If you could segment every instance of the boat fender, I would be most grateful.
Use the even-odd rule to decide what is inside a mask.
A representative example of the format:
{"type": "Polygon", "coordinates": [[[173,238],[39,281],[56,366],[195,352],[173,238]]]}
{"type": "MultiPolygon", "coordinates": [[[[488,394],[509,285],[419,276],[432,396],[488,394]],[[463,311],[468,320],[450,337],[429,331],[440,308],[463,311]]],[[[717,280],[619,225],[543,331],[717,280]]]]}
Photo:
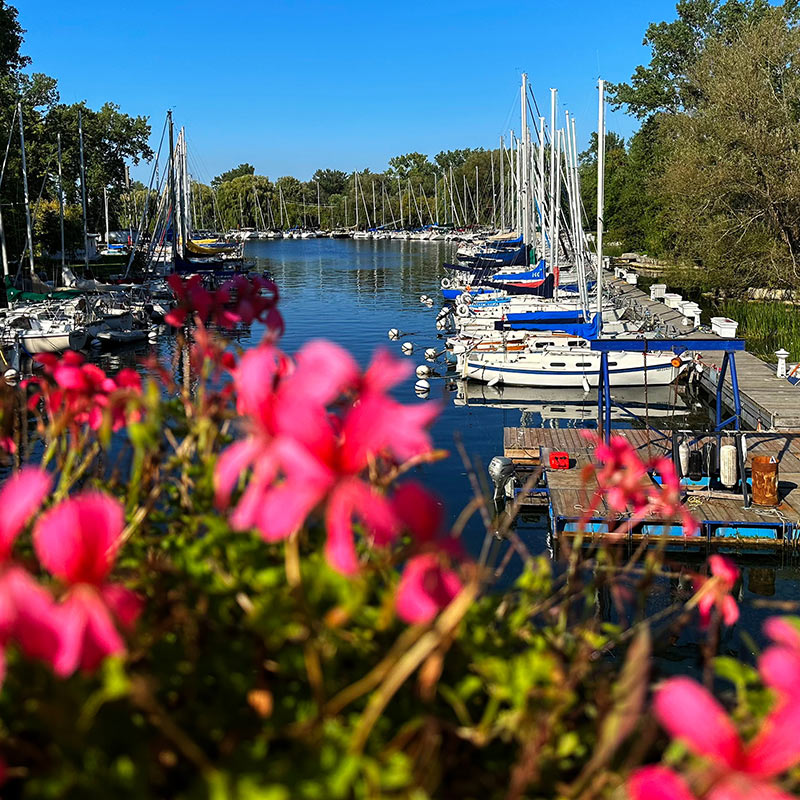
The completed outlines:
{"type": "Polygon", "coordinates": [[[678,457],[681,477],[687,476],[689,469],[689,457],[690,453],[688,445],[685,441],[682,441],[678,449],[678,457]]]}
{"type": "Polygon", "coordinates": [[[412,342],[408,341],[402,343],[401,350],[405,355],[409,355],[413,354],[414,350],[414,346],[412,342]]]}
{"type": "Polygon", "coordinates": [[[462,299],[464,304],[468,305],[472,303],[474,299],[472,295],[469,291],[469,286],[462,294],[460,299],[462,299]]]}
{"type": "Polygon", "coordinates": [[[723,486],[730,489],[736,485],[738,471],[736,449],[735,445],[731,444],[723,444],[720,449],[720,480],[723,486]]]}
{"type": "Polygon", "coordinates": [[[426,348],[424,355],[426,360],[433,361],[437,358],[437,350],[434,348],[426,348]]]}
{"type": "Polygon", "coordinates": [[[388,338],[391,340],[396,340],[399,338],[400,334],[399,330],[397,328],[393,328],[388,331],[388,338]]]}
{"type": "Polygon", "coordinates": [[[416,367],[415,373],[418,378],[423,378],[429,376],[432,371],[428,365],[422,364],[416,367]]]}

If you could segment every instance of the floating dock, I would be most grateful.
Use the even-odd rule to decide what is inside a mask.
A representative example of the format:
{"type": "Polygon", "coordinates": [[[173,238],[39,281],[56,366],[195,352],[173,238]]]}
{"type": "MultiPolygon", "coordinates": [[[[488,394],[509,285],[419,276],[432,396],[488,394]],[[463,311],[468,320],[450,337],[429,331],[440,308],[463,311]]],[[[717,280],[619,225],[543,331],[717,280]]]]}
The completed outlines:
{"type": "MultiPolygon", "coordinates": [[[[775,368],[753,354],[744,351],[736,353],[736,366],[738,377],[742,421],[749,427],[781,431],[800,430],[800,389],[784,378],[777,377],[775,368]]],[[[620,278],[608,276],[606,280],[611,295],[622,308],[630,308],[634,314],[649,320],[662,335],[687,340],[686,344],[691,350],[691,339],[718,340],[722,346],[726,340],[714,334],[702,331],[687,322],[681,312],[653,299],[639,288],[620,278]]],[[[700,386],[714,397],[716,393],[721,367],[722,352],[705,350],[695,350],[703,367],[699,380],[700,386]]],[[[733,387],[728,383],[722,386],[722,401],[730,410],[734,408],[733,387]]]]}
{"type": "Polygon", "coordinates": [[[504,453],[516,466],[515,493],[519,493],[531,473],[541,471],[542,477],[538,485],[525,495],[522,504],[545,506],[549,513],[554,539],[574,535],[581,529],[588,535],[601,536],[609,531],[609,523],[629,541],[665,543],[671,548],[694,549],[700,546],[734,549],[799,547],[800,543],[800,432],[791,434],[763,432],[678,432],[649,429],[615,429],[613,434],[625,437],[644,461],[659,456],[673,457],[678,439],[683,439],[696,449],[708,441],[738,437],[742,447],[744,482],[735,491],[721,487],[718,480],[686,481],[684,502],[701,527],[698,536],[684,537],[679,521],[650,517],[635,525],[625,525],[626,516],[610,511],[605,502],[587,519],[587,510],[598,484],[592,475],[586,484],[584,467],[592,462],[594,443],[583,436],[579,428],[547,429],[508,427],[504,429],[504,453]],[[750,465],[754,456],[774,457],[779,464],[778,506],[760,507],[753,504],[749,495],[750,465]],[[552,469],[541,457],[548,452],[566,453],[569,458],[569,469],[552,469]]]}

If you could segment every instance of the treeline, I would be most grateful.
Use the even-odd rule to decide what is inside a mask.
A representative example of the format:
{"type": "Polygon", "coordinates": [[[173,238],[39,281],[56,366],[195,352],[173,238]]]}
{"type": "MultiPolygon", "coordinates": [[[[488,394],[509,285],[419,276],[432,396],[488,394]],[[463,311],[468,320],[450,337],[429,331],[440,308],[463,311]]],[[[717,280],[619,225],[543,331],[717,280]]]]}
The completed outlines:
{"type": "MultiPolygon", "coordinates": [[[[753,286],[796,287],[800,284],[800,38],[797,0],[774,6],[763,0],[680,0],[675,22],[651,24],[644,37],[653,54],[649,64],[637,67],[630,81],[611,87],[612,102],[638,117],[642,126],[628,142],[608,133],[606,226],[609,240],[617,240],[624,249],[642,251],[678,262],[685,267],[675,279],[735,294],[753,286]]],[[[596,136],[584,160],[583,199],[590,215],[594,212],[596,136]]]]}
{"type": "Polygon", "coordinates": [[[7,251],[12,262],[18,261],[26,242],[26,230],[18,107],[21,103],[30,199],[34,212],[36,251],[61,249],[58,207],[58,136],[61,140],[61,178],[66,206],[65,231],[68,251],[83,247],[83,222],[81,201],[78,117],[82,117],[87,198],[87,218],[90,231],[103,230],[105,223],[104,187],[107,189],[110,218],[115,226],[127,215],[126,164],[151,159],[153,154],[149,146],[150,126],[146,117],[126,115],[115,103],[107,102],[97,111],[84,103],[64,104],[60,102],[56,79],[40,73],[27,71],[31,60],[22,53],[24,31],[19,22],[16,8],[0,0],[0,128],[2,134],[0,159],[8,151],[0,192],[7,251]]]}
{"type": "Polygon", "coordinates": [[[213,179],[209,185],[192,181],[192,223],[197,228],[288,228],[296,226],[332,228],[358,225],[363,228],[385,225],[413,228],[436,222],[462,226],[499,224],[503,206],[508,222],[511,216],[511,184],[510,157],[507,151],[502,158],[500,149],[490,150],[480,148],[443,151],[430,160],[425,154],[414,152],[390,158],[386,171],[378,173],[365,169],[349,173],[336,169],[318,169],[308,182],[287,175],[274,180],[255,174],[252,165],[243,164],[213,179]],[[501,198],[501,184],[504,188],[505,204],[501,198]]]}

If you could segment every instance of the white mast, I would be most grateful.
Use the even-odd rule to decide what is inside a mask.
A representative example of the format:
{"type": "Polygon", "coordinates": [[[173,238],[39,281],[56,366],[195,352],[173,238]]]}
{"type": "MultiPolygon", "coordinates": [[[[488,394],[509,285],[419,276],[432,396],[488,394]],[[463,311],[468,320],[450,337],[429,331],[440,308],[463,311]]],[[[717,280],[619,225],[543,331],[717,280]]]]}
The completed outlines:
{"type": "Polygon", "coordinates": [[[558,250],[558,243],[555,237],[555,226],[556,202],[555,198],[556,188],[556,123],[557,101],[557,89],[551,88],[550,158],[549,193],[549,223],[550,247],[550,268],[553,274],[557,266],[558,250]]]}
{"type": "Polygon", "coordinates": [[[316,181],[317,187],[317,201],[318,223],[318,229],[320,230],[322,229],[321,220],[320,191],[320,185],[318,180],[316,181]]]}
{"type": "Polygon", "coordinates": [[[29,258],[30,274],[32,279],[34,272],[33,242],[30,210],[25,148],[23,119],[21,103],[18,103],[18,107],[21,147],[21,155],[23,179],[24,199],[26,214],[27,239],[29,258]]]}
{"type": "Polygon", "coordinates": [[[478,200],[479,196],[479,171],[478,165],[476,165],[475,172],[475,210],[476,226],[480,225],[479,220],[478,200]]]}
{"type": "Polygon", "coordinates": [[[501,230],[505,230],[505,222],[506,218],[505,211],[505,150],[503,137],[501,134],[500,139],[500,199],[501,205],[500,224],[501,230]]]}
{"type": "Polygon", "coordinates": [[[355,219],[355,229],[358,230],[359,222],[358,192],[358,174],[356,171],[354,174],[354,185],[355,219]]]}
{"type": "Polygon", "coordinates": [[[529,190],[528,181],[529,169],[527,104],[526,100],[527,86],[527,73],[522,73],[521,96],[521,139],[522,149],[521,158],[518,158],[518,169],[521,169],[520,195],[522,208],[522,224],[521,228],[523,246],[527,248],[530,244],[530,226],[528,194],[529,190]]]}
{"type": "Polygon", "coordinates": [[[597,229],[596,240],[597,262],[596,287],[596,297],[598,324],[602,329],[602,312],[603,298],[602,293],[603,271],[603,253],[605,174],[605,104],[604,100],[605,86],[604,80],[600,79],[598,86],[598,118],[597,189],[597,229]]]}
{"type": "Polygon", "coordinates": [[[105,236],[106,248],[110,247],[109,246],[109,226],[108,205],[108,201],[107,188],[105,185],[103,188],[104,203],[105,225],[105,236]]]}
{"type": "Polygon", "coordinates": [[[492,225],[496,230],[497,226],[496,190],[494,164],[493,155],[493,149],[490,153],[491,181],[492,189],[492,225]]]}
{"type": "MultiPolygon", "coordinates": [[[[79,128],[79,140],[81,185],[84,237],[85,267],[88,273],[89,265],[88,231],[87,212],[86,183],[85,170],[83,141],[82,120],[82,112],[79,108],[78,124],[79,128]]],[[[174,239],[174,206],[173,208],[173,241],[174,239]]],[[[170,127],[172,125],[170,116],[170,127]]]]}
{"type": "Polygon", "coordinates": [[[403,210],[402,201],[402,190],[401,181],[399,173],[397,177],[398,188],[398,192],[400,212],[400,225],[402,230],[405,227],[404,222],[403,210]]]}
{"type": "Polygon", "coordinates": [[[61,141],[61,136],[58,132],[57,137],[58,174],[59,211],[60,219],[61,254],[62,279],[63,281],[63,271],[65,267],[65,240],[64,217],[64,202],[62,172],[61,141]]]}

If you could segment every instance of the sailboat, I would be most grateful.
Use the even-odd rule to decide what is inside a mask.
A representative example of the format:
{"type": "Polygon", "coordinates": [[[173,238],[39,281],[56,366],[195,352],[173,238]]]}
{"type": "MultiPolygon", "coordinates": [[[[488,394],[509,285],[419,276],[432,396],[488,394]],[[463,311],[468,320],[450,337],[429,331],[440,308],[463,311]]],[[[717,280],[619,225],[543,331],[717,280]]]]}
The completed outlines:
{"type": "MultiPolygon", "coordinates": [[[[601,355],[590,348],[592,339],[641,334],[640,325],[630,325],[620,318],[603,294],[603,224],[605,145],[605,86],[600,80],[598,122],[598,188],[594,307],[590,309],[586,266],[590,263],[576,241],[571,242],[580,292],[571,299],[557,297],[536,299],[526,295],[526,289],[507,285],[500,291],[462,297],[456,307],[455,322],[461,333],[448,342],[457,355],[457,368],[462,377],[488,384],[533,387],[597,387],[600,381],[601,355]],[[604,331],[604,322],[612,322],[615,326],[604,331]]],[[[517,211],[522,233],[522,250],[527,253],[532,243],[539,244],[545,256],[544,265],[557,290],[558,264],[563,257],[561,239],[560,183],[566,142],[561,131],[556,133],[556,93],[551,89],[550,192],[545,192],[544,119],[540,117],[538,149],[532,148],[528,126],[527,76],[522,74],[522,131],[518,150],[517,211]],[[535,221],[539,221],[540,238],[535,237],[535,221]],[[534,167],[534,155],[538,155],[538,166],[534,167]]],[[[667,385],[674,381],[686,365],[684,359],[667,350],[647,352],[612,352],[608,356],[610,386],[667,385]]],[[[567,164],[567,193],[571,200],[578,199],[570,160],[567,164]]],[[[571,204],[572,232],[578,208],[571,204]]]]}

